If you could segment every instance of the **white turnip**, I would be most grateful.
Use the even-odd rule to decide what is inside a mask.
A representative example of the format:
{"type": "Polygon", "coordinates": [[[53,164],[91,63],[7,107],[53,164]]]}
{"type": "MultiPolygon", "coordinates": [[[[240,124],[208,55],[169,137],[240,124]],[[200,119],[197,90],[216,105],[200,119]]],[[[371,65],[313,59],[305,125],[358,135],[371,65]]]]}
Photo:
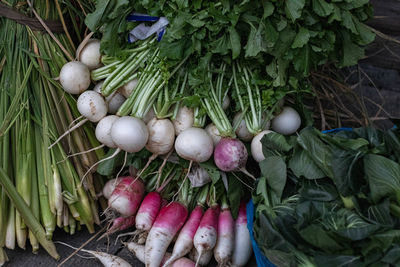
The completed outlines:
{"type": "Polygon", "coordinates": [[[289,135],[294,133],[298,130],[301,125],[301,119],[297,111],[294,109],[290,107],[284,107],[281,113],[272,120],[272,129],[275,131],[284,135],[289,135]]]}
{"type": "Polygon", "coordinates": [[[194,122],[194,113],[193,109],[191,109],[185,106],[183,106],[179,108],[179,109],[175,119],[174,118],[173,123],[175,130],[175,134],[178,135],[185,130],[192,127],[194,122]]]}
{"type": "Polygon", "coordinates": [[[139,151],[144,148],[147,142],[148,138],[148,131],[147,127],[142,120],[134,117],[127,116],[123,116],[118,119],[113,125],[111,129],[111,136],[114,143],[121,149],[127,152],[134,153],[139,151]]]}
{"type": "Polygon", "coordinates": [[[198,128],[191,127],[187,129],[179,134],[175,141],[175,149],[178,155],[183,158],[187,160],[192,161],[199,163],[207,161],[211,156],[213,152],[213,143],[212,139],[205,130],[198,128]]]}
{"type": "Polygon", "coordinates": [[[255,161],[260,162],[265,159],[262,149],[262,145],[261,140],[263,136],[272,132],[273,131],[267,130],[265,130],[261,132],[254,137],[251,143],[251,149],[252,157],[253,157],[255,161]]]}
{"type": "Polygon", "coordinates": [[[90,70],[97,68],[101,66],[101,61],[100,44],[100,40],[96,39],[89,39],[85,45],[80,51],[78,57],[80,62],[81,62],[87,66],[90,70]]]}
{"type": "Polygon", "coordinates": [[[111,129],[113,125],[119,118],[119,117],[114,115],[110,115],[101,119],[98,123],[95,130],[95,135],[97,140],[101,143],[111,148],[116,148],[117,146],[113,141],[111,135],[111,129]]]}
{"type": "Polygon", "coordinates": [[[69,93],[74,94],[79,94],[85,91],[89,87],[91,82],[90,77],[90,72],[87,66],[82,63],[78,61],[72,61],[65,64],[60,71],[59,78],[60,78],[60,82],[64,90],[69,93]]]}

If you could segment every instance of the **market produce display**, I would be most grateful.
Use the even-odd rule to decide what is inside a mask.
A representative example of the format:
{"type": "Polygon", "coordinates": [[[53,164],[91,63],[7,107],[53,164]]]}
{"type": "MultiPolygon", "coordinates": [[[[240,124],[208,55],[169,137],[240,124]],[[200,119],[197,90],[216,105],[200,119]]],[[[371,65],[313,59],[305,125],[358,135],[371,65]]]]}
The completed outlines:
{"type": "MultiPolygon", "coordinates": [[[[341,67],[354,65],[363,57],[365,46],[374,40],[374,32],[364,24],[373,14],[368,0],[217,1],[77,0],[70,3],[49,2],[20,4],[8,0],[7,5],[45,25],[49,19],[60,20],[64,32],[55,35],[47,27],[41,32],[2,17],[0,35],[11,44],[0,48],[1,86],[10,90],[1,90],[0,135],[1,155],[0,176],[1,191],[0,236],[0,248],[13,248],[15,241],[23,248],[28,237],[35,251],[39,242],[54,258],[58,257],[54,244],[49,241],[56,225],[72,233],[83,224],[91,233],[102,215],[107,229],[99,239],[118,233],[123,244],[147,266],[207,266],[213,258],[219,266],[246,266],[252,255],[252,246],[246,217],[246,202],[252,197],[256,206],[255,237],[264,254],[278,265],[305,264],[313,265],[365,264],[380,261],[395,263],[395,228],[398,209],[396,202],[399,140],[397,131],[381,132],[371,128],[325,136],[309,126],[313,122],[303,102],[304,96],[312,93],[309,74],[328,62],[341,67]],[[384,172],[390,181],[380,181],[384,172]]],[[[125,260],[102,252],[80,250],[97,258],[106,266],[131,266],[125,260]]],[[[0,266],[6,259],[6,253],[0,251],[0,266]]]]}

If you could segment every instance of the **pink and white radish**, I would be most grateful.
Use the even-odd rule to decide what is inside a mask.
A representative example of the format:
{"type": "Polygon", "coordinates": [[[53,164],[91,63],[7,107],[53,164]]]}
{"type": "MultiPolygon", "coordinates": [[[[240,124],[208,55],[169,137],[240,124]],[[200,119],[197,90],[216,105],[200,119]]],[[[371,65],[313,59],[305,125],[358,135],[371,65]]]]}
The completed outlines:
{"type": "Polygon", "coordinates": [[[284,135],[289,135],[294,133],[298,130],[301,125],[301,120],[300,116],[296,110],[290,107],[283,107],[283,109],[281,113],[272,120],[272,129],[275,131],[284,135]]]}
{"type": "Polygon", "coordinates": [[[112,223],[111,227],[109,227],[105,233],[97,240],[99,240],[105,237],[118,231],[122,231],[134,226],[135,222],[135,216],[130,216],[128,217],[118,217],[113,220],[112,223]]]}
{"type": "Polygon", "coordinates": [[[194,122],[194,113],[193,109],[191,109],[185,106],[181,106],[183,107],[180,107],[174,120],[173,119],[173,123],[175,130],[176,135],[178,135],[185,130],[192,127],[194,122]]]}
{"type": "MultiPolygon", "coordinates": [[[[142,262],[145,263],[145,247],[136,243],[132,242],[131,242],[123,244],[128,248],[128,250],[132,252],[137,259],[142,262]]],[[[181,257],[175,261],[171,264],[167,265],[170,267],[194,267],[195,263],[187,258],[181,257]]],[[[171,253],[165,253],[165,254],[161,262],[161,265],[166,266],[165,262],[171,257],[171,253]]]]}
{"type": "Polygon", "coordinates": [[[214,205],[208,209],[203,216],[200,223],[193,240],[194,246],[198,253],[198,257],[196,261],[197,261],[207,252],[212,250],[215,246],[217,241],[218,225],[218,218],[220,210],[218,205],[214,205]]]}
{"type": "Polygon", "coordinates": [[[212,123],[210,123],[205,129],[207,132],[211,137],[213,141],[215,147],[222,138],[220,135],[218,128],[212,123]]]}
{"type": "Polygon", "coordinates": [[[142,181],[129,176],[125,177],[122,177],[120,181],[113,191],[108,201],[108,206],[113,210],[122,215],[120,216],[126,217],[135,215],[144,196],[145,191],[145,187],[142,181]]]}
{"type": "Polygon", "coordinates": [[[101,61],[100,44],[100,40],[96,39],[89,39],[82,49],[80,49],[78,57],[79,61],[86,65],[90,70],[97,68],[101,66],[101,61]]]}
{"type": "Polygon", "coordinates": [[[160,210],[161,204],[161,197],[159,192],[151,192],[146,195],[141,204],[137,213],[135,222],[136,228],[138,233],[141,234],[145,233],[145,238],[150,230],[160,210]]]}
{"type": "Polygon", "coordinates": [[[232,266],[237,267],[245,266],[249,260],[252,254],[252,246],[249,232],[247,226],[246,205],[243,201],[240,205],[238,216],[235,222],[235,240],[233,253],[232,258],[232,266]]]}
{"type": "Polygon", "coordinates": [[[253,157],[255,161],[260,162],[265,159],[262,149],[262,145],[261,140],[264,135],[266,135],[272,132],[273,131],[267,130],[265,130],[261,132],[254,137],[251,143],[251,149],[252,157],[253,157]]]}
{"type": "Polygon", "coordinates": [[[163,266],[167,266],[169,265],[178,259],[189,253],[193,246],[193,239],[195,235],[203,215],[203,209],[201,206],[197,206],[191,213],[187,221],[180,232],[174,246],[172,254],[170,258],[165,262],[163,266]]]}
{"type": "Polygon", "coordinates": [[[59,78],[60,78],[60,82],[62,86],[65,91],[71,94],[79,94],[87,90],[91,83],[90,76],[90,71],[86,65],[78,61],[72,61],[65,64],[60,71],[59,78]]]}
{"type": "Polygon", "coordinates": [[[106,183],[103,188],[102,193],[103,196],[107,199],[109,199],[116,186],[118,185],[122,178],[120,176],[119,178],[115,178],[108,181],[106,183]]]}
{"type": "Polygon", "coordinates": [[[174,237],[184,224],[186,220],[188,215],[188,211],[186,207],[182,204],[178,202],[171,202],[160,211],[147,237],[145,247],[145,262],[147,267],[159,267],[161,263],[165,253],[167,249],[174,237]]]}
{"type": "Polygon", "coordinates": [[[231,214],[229,207],[227,205],[223,205],[221,211],[219,215],[218,224],[218,236],[216,245],[214,249],[214,256],[219,266],[227,266],[229,261],[230,261],[233,253],[234,243],[235,238],[234,225],[234,221],[231,214]]]}

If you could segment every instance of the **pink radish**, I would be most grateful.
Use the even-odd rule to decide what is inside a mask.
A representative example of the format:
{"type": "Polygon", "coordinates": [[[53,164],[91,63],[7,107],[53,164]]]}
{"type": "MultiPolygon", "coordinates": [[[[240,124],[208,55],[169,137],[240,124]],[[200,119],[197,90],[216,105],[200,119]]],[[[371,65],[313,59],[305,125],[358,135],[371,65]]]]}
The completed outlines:
{"type": "Polygon", "coordinates": [[[218,236],[217,243],[214,249],[214,256],[220,267],[221,266],[227,266],[229,261],[230,261],[233,253],[234,240],[235,236],[234,229],[234,221],[231,214],[229,207],[223,205],[222,209],[219,215],[218,226],[218,236]]]}
{"type": "Polygon", "coordinates": [[[150,231],[146,240],[145,249],[145,262],[147,267],[159,267],[161,262],[168,247],[171,242],[176,234],[181,228],[185,222],[188,215],[188,211],[186,207],[182,204],[178,202],[171,202],[160,211],[150,231]]]}
{"type": "MultiPolygon", "coordinates": [[[[133,242],[128,242],[130,243],[124,244],[127,246],[128,250],[132,252],[137,259],[144,263],[145,261],[145,247],[142,245],[137,244],[133,242]]],[[[168,266],[170,267],[194,267],[195,263],[187,258],[182,257],[177,260],[173,263],[168,266]]],[[[161,264],[165,265],[165,262],[171,257],[171,253],[166,253],[163,258],[161,262],[161,264]]]]}
{"type": "Polygon", "coordinates": [[[135,223],[137,230],[149,232],[153,224],[160,209],[161,203],[161,197],[159,193],[157,192],[151,192],[146,195],[146,196],[142,202],[136,216],[136,223],[135,223]]]}
{"type": "Polygon", "coordinates": [[[203,255],[200,256],[197,250],[193,248],[190,252],[189,254],[189,258],[193,261],[196,261],[196,266],[207,266],[211,260],[213,255],[213,251],[211,250],[206,251],[203,255]]]}
{"type": "Polygon", "coordinates": [[[124,217],[135,215],[144,196],[145,191],[145,187],[142,181],[129,176],[125,177],[121,177],[121,180],[115,188],[108,201],[109,207],[119,213],[124,217]]]}
{"type": "Polygon", "coordinates": [[[232,266],[240,267],[241,266],[245,266],[251,256],[252,252],[252,247],[251,243],[250,236],[247,226],[246,205],[243,201],[240,205],[238,216],[235,223],[235,242],[233,254],[232,259],[232,266]]]}
{"type": "Polygon", "coordinates": [[[113,220],[113,224],[112,225],[98,240],[102,239],[103,238],[108,235],[112,234],[118,231],[122,231],[134,226],[135,222],[135,216],[131,216],[129,217],[119,217],[113,220]]]}
{"type": "Polygon", "coordinates": [[[199,254],[197,260],[199,260],[203,254],[211,250],[215,247],[217,239],[218,225],[218,218],[220,209],[217,203],[211,207],[207,210],[202,218],[193,240],[194,242],[194,246],[199,254]]]}
{"type": "Polygon", "coordinates": [[[120,177],[118,178],[112,179],[108,181],[107,182],[104,186],[102,191],[103,195],[106,199],[109,199],[116,186],[117,186],[121,179],[120,177]]]}
{"type": "Polygon", "coordinates": [[[192,211],[190,216],[180,232],[176,241],[173,249],[172,256],[165,262],[163,266],[167,266],[185,255],[190,252],[193,247],[193,239],[195,235],[201,220],[203,213],[203,208],[200,206],[196,206],[196,208],[192,211]]]}

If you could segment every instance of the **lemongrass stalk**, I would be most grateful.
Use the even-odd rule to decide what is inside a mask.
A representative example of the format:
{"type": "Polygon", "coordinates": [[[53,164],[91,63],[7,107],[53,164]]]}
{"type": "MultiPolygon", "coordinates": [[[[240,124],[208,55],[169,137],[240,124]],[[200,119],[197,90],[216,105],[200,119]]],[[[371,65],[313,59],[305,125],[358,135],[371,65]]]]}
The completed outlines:
{"type": "Polygon", "coordinates": [[[55,197],[54,202],[55,200],[55,205],[57,220],[57,225],[62,228],[62,220],[61,222],[63,211],[63,206],[62,187],[61,183],[60,174],[58,168],[57,169],[53,163],[52,167],[53,171],[53,183],[52,187],[54,188],[55,197]]]}
{"type": "MultiPolygon", "coordinates": [[[[5,247],[9,249],[14,250],[15,248],[16,239],[15,228],[15,209],[13,205],[10,205],[9,209],[8,218],[6,229],[5,240],[5,247]]],[[[11,186],[13,186],[11,182],[10,181],[11,186]]]]}
{"type": "Polygon", "coordinates": [[[39,242],[48,253],[55,259],[60,259],[53,242],[46,239],[46,234],[43,228],[40,223],[35,217],[25,202],[21,197],[16,190],[7,174],[4,172],[3,168],[0,168],[0,183],[3,187],[7,193],[7,194],[17,209],[20,213],[26,224],[32,231],[37,238],[39,242]]]}
{"type": "Polygon", "coordinates": [[[25,250],[26,246],[27,236],[28,238],[28,232],[26,228],[23,224],[21,217],[18,212],[16,212],[15,229],[16,240],[17,242],[18,247],[25,250]]]}
{"type": "MultiPolygon", "coordinates": [[[[36,171],[32,171],[31,174],[31,182],[32,186],[31,187],[31,195],[30,208],[33,214],[38,221],[40,216],[39,207],[39,191],[38,186],[37,175],[36,171]]],[[[39,244],[37,239],[31,230],[29,228],[29,238],[33,253],[37,253],[39,249],[39,244]]],[[[34,158],[33,156],[32,162],[33,166],[36,166],[35,156],[34,158]]]]}
{"type": "Polygon", "coordinates": [[[76,222],[71,214],[69,216],[69,221],[70,235],[71,235],[75,234],[76,228],[76,222]]]}
{"type": "Polygon", "coordinates": [[[9,260],[6,253],[2,247],[0,247],[0,266],[2,266],[9,260]]]}
{"type": "Polygon", "coordinates": [[[45,183],[45,173],[43,165],[44,164],[43,157],[44,159],[44,154],[48,153],[46,146],[42,144],[43,140],[41,137],[38,127],[36,127],[35,142],[36,146],[37,160],[37,179],[39,194],[39,199],[41,220],[44,227],[46,231],[46,237],[51,240],[56,224],[55,217],[52,213],[50,209],[48,191],[47,187],[45,183]]]}

